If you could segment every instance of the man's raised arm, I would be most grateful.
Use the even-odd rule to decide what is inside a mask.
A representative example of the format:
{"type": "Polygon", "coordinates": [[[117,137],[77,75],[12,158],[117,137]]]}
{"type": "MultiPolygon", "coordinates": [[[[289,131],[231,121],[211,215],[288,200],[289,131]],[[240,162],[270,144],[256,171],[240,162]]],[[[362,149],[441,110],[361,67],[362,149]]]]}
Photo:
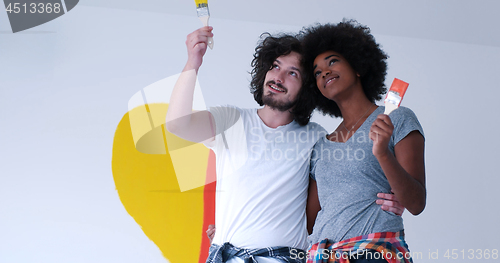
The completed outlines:
{"type": "Polygon", "coordinates": [[[172,93],[166,119],[166,127],[168,131],[184,139],[195,142],[213,141],[215,134],[215,125],[213,117],[211,113],[207,111],[203,111],[193,112],[193,97],[197,73],[203,61],[203,57],[207,50],[208,38],[213,36],[212,32],[212,27],[203,27],[187,35],[186,45],[188,53],[188,60],[176,84],[172,93]]]}

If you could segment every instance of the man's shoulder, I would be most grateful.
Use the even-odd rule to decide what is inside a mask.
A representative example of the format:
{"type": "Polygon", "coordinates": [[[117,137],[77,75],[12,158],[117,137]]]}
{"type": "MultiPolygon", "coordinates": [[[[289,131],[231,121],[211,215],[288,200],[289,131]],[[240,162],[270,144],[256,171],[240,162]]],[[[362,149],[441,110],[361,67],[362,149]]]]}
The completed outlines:
{"type": "Polygon", "coordinates": [[[257,111],[257,108],[243,108],[233,105],[226,104],[224,105],[218,105],[210,107],[209,108],[208,110],[213,113],[222,113],[229,114],[233,113],[242,114],[252,114],[252,113],[257,111]]]}
{"type": "Polygon", "coordinates": [[[310,122],[307,124],[302,126],[298,126],[298,129],[303,129],[307,131],[316,132],[325,132],[326,134],[326,130],[319,124],[315,122],[310,122]]]}
{"type": "Polygon", "coordinates": [[[315,122],[310,122],[306,125],[310,127],[310,129],[318,130],[321,131],[325,131],[326,133],[326,130],[319,124],[315,122]]]}
{"type": "Polygon", "coordinates": [[[299,133],[299,136],[303,136],[300,134],[307,134],[307,142],[310,142],[314,144],[323,136],[327,134],[326,130],[322,126],[315,122],[309,122],[308,124],[301,126],[297,125],[295,131],[299,133]]]}
{"type": "Polygon", "coordinates": [[[229,110],[236,110],[241,111],[242,109],[234,105],[225,104],[223,105],[218,105],[209,107],[209,111],[216,110],[220,111],[229,110]]]}

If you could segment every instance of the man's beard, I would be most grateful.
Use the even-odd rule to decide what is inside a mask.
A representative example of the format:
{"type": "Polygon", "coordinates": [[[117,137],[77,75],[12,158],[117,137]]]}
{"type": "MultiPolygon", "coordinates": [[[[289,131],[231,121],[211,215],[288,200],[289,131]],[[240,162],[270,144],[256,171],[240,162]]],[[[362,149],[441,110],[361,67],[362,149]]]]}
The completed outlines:
{"type": "Polygon", "coordinates": [[[287,111],[294,107],[297,102],[297,99],[293,101],[278,101],[274,98],[275,94],[271,93],[266,94],[268,95],[263,94],[262,100],[263,104],[271,108],[272,109],[277,110],[283,112],[287,111]]]}

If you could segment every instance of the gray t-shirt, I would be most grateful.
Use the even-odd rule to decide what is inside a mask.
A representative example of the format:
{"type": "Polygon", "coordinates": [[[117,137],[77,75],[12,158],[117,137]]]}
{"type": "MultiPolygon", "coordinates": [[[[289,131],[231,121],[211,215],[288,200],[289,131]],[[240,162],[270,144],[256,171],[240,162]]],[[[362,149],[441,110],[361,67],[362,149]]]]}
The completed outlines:
{"type": "MultiPolygon", "coordinates": [[[[369,137],[370,127],[378,115],[383,113],[385,107],[378,107],[366,120],[346,143],[331,142],[325,136],[318,141],[314,147],[311,159],[310,176],[317,181],[318,193],[321,209],[316,219],[312,235],[309,237],[309,241],[313,244],[327,238],[332,242],[337,242],[354,237],[379,232],[396,232],[404,229],[402,217],[383,210],[376,204],[377,194],[381,192],[390,193],[391,188],[385,175],[376,158],[372,153],[373,142],[369,137]]],[[[389,148],[394,154],[394,146],[411,132],[415,130],[424,135],[423,130],[416,116],[409,108],[400,107],[389,115],[394,126],[393,134],[389,143],[389,148]]]]}

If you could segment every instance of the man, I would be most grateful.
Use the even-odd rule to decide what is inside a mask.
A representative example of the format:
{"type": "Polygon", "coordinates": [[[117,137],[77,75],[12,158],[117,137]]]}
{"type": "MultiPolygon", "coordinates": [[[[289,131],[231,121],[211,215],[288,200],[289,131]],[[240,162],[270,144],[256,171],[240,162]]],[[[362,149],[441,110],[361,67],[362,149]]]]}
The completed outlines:
{"type": "Polygon", "coordinates": [[[258,109],[242,109],[232,106],[212,108],[208,111],[191,113],[196,76],[206,51],[208,38],[213,36],[211,27],[203,27],[188,35],[186,42],[188,54],[188,60],[172,94],[167,117],[167,129],[178,136],[191,141],[204,143],[215,152],[217,172],[216,213],[217,232],[214,237],[207,262],[222,262],[237,263],[252,259],[262,263],[281,262],[303,262],[296,255],[307,248],[306,209],[309,164],[312,148],[318,139],[327,133],[319,124],[308,122],[314,107],[311,97],[303,86],[305,78],[302,62],[300,41],[289,35],[283,35],[279,37],[267,36],[256,49],[252,63],[251,91],[256,101],[263,107],[258,109]]]}
{"type": "Polygon", "coordinates": [[[283,262],[279,259],[287,258],[291,262],[290,248],[305,250],[307,246],[307,236],[305,211],[307,195],[310,151],[321,134],[326,134],[324,129],[317,124],[308,122],[314,107],[303,88],[304,74],[301,59],[301,44],[295,37],[286,35],[279,37],[268,36],[257,49],[252,65],[252,92],[256,101],[264,108],[256,109],[241,109],[234,107],[215,107],[208,111],[191,114],[195,78],[207,48],[207,38],[213,36],[211,27],[203,27],[188,35],[186,42],[188,53],[188,60],[181,76],[173,92],[167,115],[167,130],[186,139],[197,142],[202,141],[216,153],[217,163],[216,220],[217,229],[210,252],[210,257],[216,257],[217,248],[220,256],[228,257],[232,252],[237,254],[226,262],[242,262],[247,255],[239,248],[252,249],[259,251],[255,257],[259,262],[283,262]],[[273,247],[269,251],[261,248],[273,247]]]}

